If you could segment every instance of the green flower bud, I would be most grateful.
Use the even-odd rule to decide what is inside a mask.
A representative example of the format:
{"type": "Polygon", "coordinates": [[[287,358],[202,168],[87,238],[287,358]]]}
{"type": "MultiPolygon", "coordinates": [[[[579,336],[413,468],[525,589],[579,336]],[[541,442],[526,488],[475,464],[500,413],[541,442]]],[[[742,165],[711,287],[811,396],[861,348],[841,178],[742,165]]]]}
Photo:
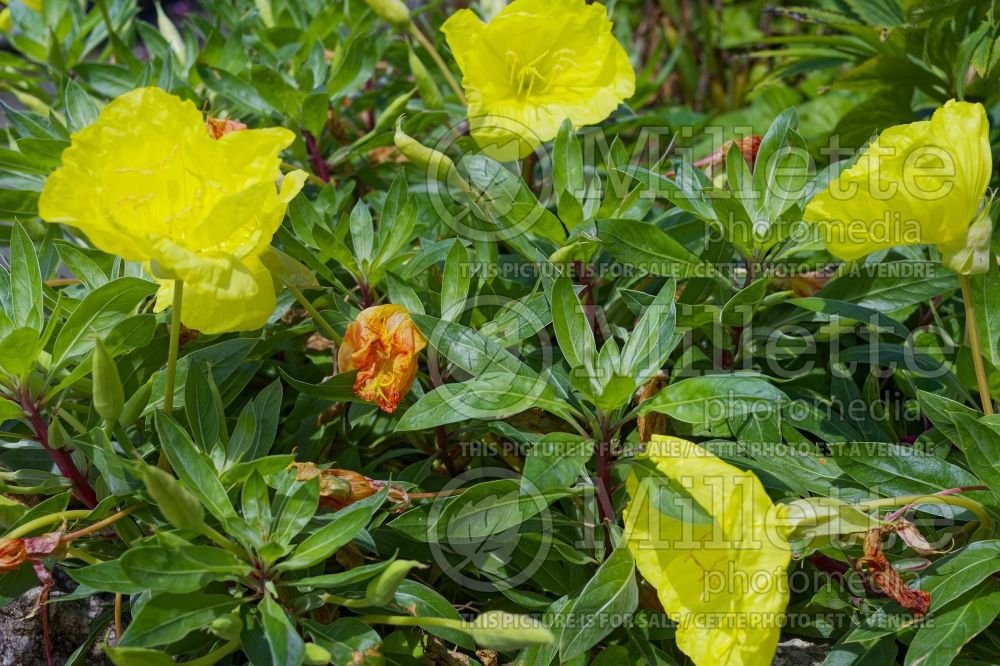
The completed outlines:
{"type": "Polygon", "coordinates": [[[222,639],[227,640],[233,640],[238,639],[243,629],[243,624],[240,618],[234,614],[230,614],[216,618],[211,624],[209,628],[210,632],[222,639]]]}
{"type": "Polygon", "coordinates": [[[378,17],[392,26],[399,29],[404,28],[410,24],[410,14],[406,5],[399,0],[364,0],[378,17]]]}
{"type": "Polygon", "coordinates": [[[92,360],[93,395],[93,405],[98,414],[108,423],[112,423],[116,421],[122,412],[124,404],[124,392],[116,364],[111,354],[100,340],[97,339],[92,360]]]}
{"type": "Polygon", "coordinates": [[[166,519],[177,528],[197,531],[201,531],[205,527],[204,516],[204,510],[198,499],[170,474],[156,466],[146,465],[143,469],[142,477],[147,490],[157,506],[166,519]]]}
{"type": "Polygon", "coordinates": [[[305,652],[303,664],[307,666],[322,666],[330,663],[332,656],[329,651],[314,643],[305,643],[305,652]]]}
{"type": "Polygon", "coordinates": [[[408,47],[408,57],[410,69],[416,83],[425,107],[429,109],[440,109],[443,105],[443,97],[436,83],[423,63],[419,58],[413,49],[408,47]]]}
{"type": "Polygon", "coordinates": [[[380,575],[369,583],[366,589],[366,601],[373,606],[383,606],[389,604],[393,599],[399,586],[413,568],[426,568],[420,562],[408,560],[396,560],[391,563],[380,575]]]}
{"type": "Polygon", "coordinates": [[[424,168],[428,177],[467,191],[471,190],[471,186],[461,177],[454,163],[448,155],[425,146],[406,134],[402,129],[402,116],[397,121],[394,139],[395,145],[406,158],[418,166],[424,168]]]}
{"type": "Polygon", "coordinates": [[[390,128],[404,110],[410,98],[416,90],[414,89],[396,98],[377,116],[371,134],[377,134],[390,128]]]}
{"type": "Polygon", "coordinates": [[[119,423],[124,426],[128,427],[136,423],[146,407],[151,396],[152,388],[152,376],[148,381],[143,384],[126,402],[119,418],[119,423]]]}

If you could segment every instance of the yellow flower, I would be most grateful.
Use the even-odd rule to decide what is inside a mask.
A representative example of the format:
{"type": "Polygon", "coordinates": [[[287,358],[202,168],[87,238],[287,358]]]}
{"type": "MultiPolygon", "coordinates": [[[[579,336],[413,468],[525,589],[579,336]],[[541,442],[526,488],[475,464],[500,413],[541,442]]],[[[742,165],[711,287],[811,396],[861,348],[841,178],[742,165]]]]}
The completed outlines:
{"type": "Polygon", "coordinates": [[[963,248],[970,225],[976,217],[991,176],[992,164],[987,116],[982,105],[951,100],[933,113],[931,120],[892,127],[884,131],[862,154],[854,165],[846,170],[808,204],[804,218],[818,223],[830,253],[846,260],[858,259],[874,251],[908,244],[936,244],[947,254],[963,248]]]}
{"type": "Polygon", "coordinates": [[[377,403],[384,412],[393,413],[402,398],[410,389],[417,373],[417,355],[426,345],[426,340],[416,327],[406,309],[399,305],[387,304],[364,309],[347,328],[343,343],[338,352],[338,367],[340,372],[358,370],[354,385],[354,393],[364,400],[377,403]]]}
{"type": "Polygon", "coordinates": [[[62,154],[62,166],[49,176],[40,198],[39,213],[46,222],[69,224],[81,230],[97,248],[131,261],[144,261],[161,285],[155,307],[158,312],[171,305],[175,280],[184,280],[181,321],[186,327],[209,333],[257,329],[264,324],[277,305],[272,278],[259,259],[283,218],[289,201],[299,192],[307,174],[298,170],[285,176],[279,192],[276,183],[280,176],[280,152],[294,140],[294,133],[284,128],[237,131],[213,139],[196,105],[155,88],[141,88],[122,95],[103,108],[96,122],[73,135],[71,145],[62,154]]]}
{"type": "Polygon", "coordinates": [[[627,483],[632,500],[625,513],[627,543],[644,578],[657,590],[660,601],[669,617],[678,623],[676,638],[678,646],[698,666],[763,666],[771,664],[788,598],[786,571],[791,556],[783,521],[754,474],[738,470],[697,445],[681,439],[654,435],[647,452],[658,473],[644,478],[634,473],[627,483]],[[690,507],[671,516],[662,512],[665,504],[679,508],[678,495],[686,492],[702,511],[696,514],[690,507]]]}
{"type": "Polygon", "coordinates": [[[556,137],[561,122],[568,117],[576,127],[599,123],[634,93],[635,73],[624,50],[612,33],[605,7],[597,3],[588,5],[582,0],[514,0],[486,24],[468,9],[459,10],[447,20],[441,29],[463,74],[462,84],[466,93],[471,132],[482,147],[492,146],[502,160],[522,157],[542,143],[556,137]]]}

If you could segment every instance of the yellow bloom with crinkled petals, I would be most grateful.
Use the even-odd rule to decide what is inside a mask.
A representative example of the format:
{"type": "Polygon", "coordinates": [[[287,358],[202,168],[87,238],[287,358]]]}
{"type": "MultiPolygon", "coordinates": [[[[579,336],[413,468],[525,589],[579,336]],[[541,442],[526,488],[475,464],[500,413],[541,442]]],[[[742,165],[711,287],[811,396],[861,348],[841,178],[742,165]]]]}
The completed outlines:
{"type": "Polygon", "coordinates": [[[829,252],[845,260],[858,259],[877,250],[903,245],[937,244],[946,255],[957,252],[966,245],[967,235],[981,205],[992,171],[988,121],[983,105],[952,100],[936,110],[930,120],[892,127],[884,131],[861,155],[853,166],[845,170],[826,189],[815,196],[807,206],[804,219],[818,223],[829,252]]]}
{"type": "Polygon", "coordinates": [[[681,439],[654,435],[646,452],[656,471],[650,476],[632,474],[627,484],[632,500],[625,513],[625,539],[644,578],[656,589],[666,614],[679,625],[676,632],[677,645],[698,666],[770,666],[777,645],[783,614],[789,598],[786,573],[790,558],[786,521],[770,500],[756,476],[732,466],[696,444],[681,439]],[[664,511],[668,505],[677,511],[664,511]]]}
{"type": "Polygon", "coordinates": [[[487,23],[483,23],[471,10],[463,9],[450,16],[441,29],[463,74],[462,84],[466,94],[471,133],[480,145],[492,149],[500,159],[522,157],[543,142],[555,138],[562,122],[568,118],[576,127],[600,123],[635,91],[635,75],[627,54],[612,33],[605,7],[598,3],[588,4],[583,0],[514,0],[487,23]]]}
{"type": "Polygon", "coordinates": [[[300,190],[307,176],[302,170],[287,174],[277,188],[281,174],[279,153],[294,140],[294,133],[282,128],[236,131],[213,139],[196,105],[155,88],[138,88],[114,100],[102,110],[96,122],[73,135],[70,147],[63,152],[62,165],[48,177],[39,202],[39,213],[46,222],[68,224],[81,230],[97,248],[125,259],[144,262],[161,285],[155,310],[160,311],[171,305],[175,280],[183,280],[182,324],[208,334],[261,328],[277,306],[273,280],[259,259],[283,219],[288,203],[300,190]]]}

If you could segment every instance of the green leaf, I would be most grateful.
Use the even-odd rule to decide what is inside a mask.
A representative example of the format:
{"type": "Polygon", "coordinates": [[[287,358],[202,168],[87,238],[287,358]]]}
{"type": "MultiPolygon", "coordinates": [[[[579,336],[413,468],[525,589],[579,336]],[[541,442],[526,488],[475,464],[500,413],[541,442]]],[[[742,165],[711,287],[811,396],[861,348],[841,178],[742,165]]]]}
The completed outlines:
{"type": "Polygon", "coordinates": [[[635,220],[616,219],[612,220],[602,220],[597,223],[597,236],[609,254],[617,260],[642,272],[668,277],[681,278],[699,275],[704,264],[701,259],[671,237],[664,231],[655,225],[635,220]]]}
{"type": "MultiPolygon", "coordinates": [[[[283,547],[290,546],[291,542],[301,531],[315,514],[318,508],[319,494],[318,480],[297,481],[292,473],[288,473],[280,485],[271,509],[273,515],[270,541],[283,547]]],[[[287,552],[287,548],[281,552],[287,552]]]]}
{"type": "Polygon", "coordinates": [[[147,589],[144,585],[136,583],[129,579],[124,570],[120,560],[111,560],[85,567],[67,570],[68,575],[74,580],[81,584],[96,590],[108,592],[120,593],[128,595],[137,594],[147,589]]]}
{"type": "Polygon", "coordinates": [[[546,509],[550,502],[561,496],[568,494],[560,489],[543,494],[536,492],[529,494],[523,493],[516,479],[498,479],[480,483],[471,487],[456,498],[450,499],[441,511],[435,524],[429,526],[428,537],[437,539],[452,546],[478,544],[486,537],[496,535],[517,526],[546,509]]]}
{"type": "Polygon", "coordinates": [[[242,521],[236,514],[226,492],[212,466],[203,453],[198,450],[189,436],[174,419],[162,412],[157,412],[155,418],[156,429],[160,438],[160,444],[170,463],[171,467],[190,492],[196,496],[208,510],[230,530],[234,530],[242,521]]]}
{"type": "Polygon", "coordinates": [[[387,560],[365,565],[357,566],[342,572],[304,578],[292,581],[284,581],[283,585],[291,585],[301,588],[317,588],[332,589],[348,587],[377,576],[396,560],[387,560]]]}
{"type": "Polygon", "coordinates": [[[378,633],[368,625],[354,617],[343,617],[330,624],[324,625],[305,619],[301,619],[301,624],[316,642],[331,652],[331,664],[350,664],[358,666],[384,666],[384,658],[381,653],[382,647],[382,640],[378,633]]]}
{"type": "Polygon", "coordinates": [[[404,413],[396,427],[397,431],[421,430],[472,419],[491,420],[505,418],[532,408],[537,407],[567,420],[574,411],[569,404],[554,395],[551,386],[543,379],[502,372],[490,372],[465,382],[456,384],[445,384],[424,395],[404,413]]]}
{"type": "Polygon", "coordinates": [[[955,605],[945,610],[936,612],[931,616],[932,621],[918,629],[907,651],[904,666],[947,666],[952,663],[964,646],[975,636],[987,628],[1000,613],[1000,585],[992,579],[958,600],[955,605]]]}
{"type": "Polygon", "coordinates": [[[326,559],[342,546],[348,543],[367,525],[383,503],[388,493],[388,484],[381,491],[338,511],[328,523],[314,532],[295,547],[290,556],[274,568],[279,571],[287,571],[307,568],[326,559]]]}
{"type": "Polygon", "coordinates": [[[53,359],[56,366],[89,351],[93,340],[98,337],[105,338],[114,327],[133,313],[137,305],[157,290],[155,283],[132,277],[124,277],[108,283],[90,292],[77,306],[60,330],[53,347],[53,359]]]}
{"type": "Polygon", "coordinates": [[[372,258],[374,239],[374,227],[370,211],[366,204],[359,199],[350,214],[349,222],[354,253],[359,268],[363,273],[367,273],[367,264],[372,258]]]}
{"type": "Polygon", "coordinates": [[[10,374],[19,377],[26,375],[30,369],[34,366],[40,351],[40,339],[38,330],[32,327],[24,326],[13,330],[0,341],[0,367],[10,374]]]}
{"type": "MultiPolygon", "coordinates": [[[[396,593],[395,601],[400,607],[410,609],[410,613],[417,618],[441,618],[454,621],[456,626],[461,626],[460,616],[451,603],[438,592],[414,580],[407,579],[402,581],[396,593]]],[[[428,632],[448,642],[453,643],[467,649],[474,649],[474,644],[467,634],[454,629],[432,626],[425,626],[428,632]]]]}
{"type": "Polygon", "coordinates": [[[1000,429],[992,427],[981,420],[962,414],[956,414],[953,419],[961,441],[961,447],[969,463],[969,467],[979,479],[992,490],[994,494],[1000,497],[1000,429]]]}
{"type": "Polygon", "coordinates": [[[635,575],[635,562],[629,548],[618,548],[608,557],[582,591],[569,612],[569,617],[575,630],[563,632],[560,637],[559,651],[561,662],[567,662],[585,653],[623,623],[637,609],[639,596],[635,575]]]}
{"type": "Polygon", "coordinates": [[[168,644],[183,638],[191,632],[206,626],[215,619],[230,612],[240,604],[241,600],[230,595],[204,594],[196,592],[181,594],[161,594],[154,596],[137,611],[122,638],[120,645],[132,647],[145,647],[168,644]]]}
{"type": "Polygon", "coordinates": [[[620,374],[634,378],[636,386],[643,384],[656,374],[663,366],[676,345],[674,334],[676,322],[676,308],[674,304],[677,283],[673,280],[667,280],[655,298],[645,310],[630,334],[622,350],[620,360],[620,374]]]}
{"type": "Polygon", "coordinates": [[[114,647],[104,644],[103,649],[115,666],[173,666],[175,663],[173,658],[165,652],[144,648],[114,647]]]}
{"type": "Polygon", "coordinates": [[[136,584],[150,590],[178,593],[192,592],[203,589],[210,581],[250,575],[250,566],[228,551],[216,547],[204,546],[185,546],[174,550],[158,546],[143,546],[127,550],[120,559],[121,567],[126,576],[136,584]]]}
{"type": "MultiPolygon", "coordinates": [[[[759,225],[768,225],[779,218],[784,211],[798,196],[788,199],[780,189],[791,185],[795,189],[793,184],[784,181],[781,176],[788,168],[786,162],[795,156],[789,154],[788,141],[789,134],[798,124],[798,114],[795,108],[791,107],[776,117],[762,139],[757,153],[753,175],[753,188],[759,202],[757,213],[754,219],[754,236],[760,235],[759,225]]],[[[803,150],[808,160],[808,154],[803,150]]]]}
{"type": "Polygon", "coordinates": [[[194,439],[204,452],[210,452],[221,438],[228,439],[226,431],[225,414],[220,393],[213,379],[210,367],[202,364],[188,372],[184,387],[185,393],[184,410],[194,439]]]}
{"type": "Polygon", "coordinates": [[[41,330],[43,322],[42,276],[37,254],[30,238],[20,223],[15,223],[11,229],[9,262],[11,267],[10,278],[10,311],[11,319],[16,326],[41,330]]]}
{"type": "Polygon", "coordinates": [[[969,278],[973,304],[976,314],[976,321],[983,354],[993,367],[1000,368],[1000,269],[994,261],[987,274],[974,275],[969,278]]]}
{"type": "MultiPolygon", "coordinates": [[[[944,489],[978,485],[978,479],[960,467],[908,447],[888,443],[856,442],[848,444],[830,444],[831,454],[846,474],[862,485],[882,495],[932,494],[944,489]]],[[[968,493],[968,497],[975,500],[978,493],[968,493]]],[[[946,510],[944,506],[937,509],[946,510]]]]}
{"type": "Polygon", "coordinates": [[[525,458],[521,484],[523,492],[543,492],[568,489],[585,473],[585,467],[593,453],[593,442],[577,434],[563,433],[549,433],[536,442],[528,452],[525,458]]]}
{"type": "Polygon", "coordinates": [[[463,630],[471,636],[480,647],[502,651],[509,651],[530,646],[551,644],[554,640],[552,633],[533,618],[525,615],[514,614],[499,610],[490,610],[479,615],[474,621],[463,624],[463,630]]]}
{"type": "Polygon", "coordinates": [[[738,415],[777,413],[788,400],[784,393],[761,377],[733,375],[709,375],[684,379],[670,385],[640,405],[638,413],[660,412],[686,423],[708,426],[738,415]]]}
{"type": "Polygon", "coordinates": [[[916,586],[930,594],[932,611],[940,610],[973,588],[988,577],[1000,570],[1000,540],[992,539],[972,543],[956,553],[949,554],[936,561],[921,574],[916,586]]]}
{"type": "Polygon", "coordinates": [[[463,313],[466,299],[471,282],[471,268],[468,251],[460,241],[456,240],[453,244],[447,256],[444,266],[440,298],[440,309],[442,321],[457,321],[463,313]]]}
{"type": "Polygon", "coordinates": [[[90,95],[74,80],[69,80],[66,85],[64,96],[64,101],[69,128],[75,132],[93,123],[97,118],[99,111],[98,105],[90,95]]]}
{"type": "Polygon", "coordinates": [[[901,322],[874,309],[868,308],[852,303],[815,297],[806,297],[790,299],[786,302],[810,311],[845,319],[853,322],[870,325],[889,331],[900,337],[905,338],[909,335],[909,330],[901,322]]]}
{"type": "Polygon", "coordinates": [[[764,278],[755,281],[739,291],[730,299],[726,302],[721,311],[721,321],[728,326],[749,326],[755,311],[765,296],[768,279],[764,278]]]}
{"type": "Polygon", "coordinates": [[[429,346],[441,354],[449,361],[474,376],[492,372],[504,371],[519,374],[533,374],[533,372],[496,340],[468,327],[429,316],[412,313],[412,319],[428,342],[429,346]]]}
{"type": "Polygon", "coordinates": [[[269,246],[260,256],[260,260],[276,279],[285,285],[299,289],[312,289],[320,286],[313,272],[307,267],[296,259],[276,248],[269,246]]]}
{"type": "Polygon", "coordinates": [[[560,349],[572,368],[593,368],[596,360],[596,345],[593,332],[583,307],[578,298],[568,277],[560,276],[553,283],[549,297],[552,310],[553,326],[560,349]]]}
{"type": "Polygon", "coordinates": [[[860,265],[856,264],[838,278],[830,282],[815,295],[819,298],[846,301],[885,313],[889,313],[930,300],[942,294],[952,293],[959,288],[957,276],[936,262],[903,260],[860,265]]]}
{"type": "Polygon", "coordinates": [[[552,157],[553,161],[552,170],[554,187],[557,194],[568,193],[575,196],[582,194],[584,184],[582,151],[571,121],[567,117],[560,127],[554,143],[552,157]]]}
{"type": "Polygon", "coordinates": [[[304,641],[299,635],[285,610],[267,593],[258,605],[265,639],[269,647],[271,655],[271,663],[275,666],[299,666],[302,662],[305,650],[304,641]]]}

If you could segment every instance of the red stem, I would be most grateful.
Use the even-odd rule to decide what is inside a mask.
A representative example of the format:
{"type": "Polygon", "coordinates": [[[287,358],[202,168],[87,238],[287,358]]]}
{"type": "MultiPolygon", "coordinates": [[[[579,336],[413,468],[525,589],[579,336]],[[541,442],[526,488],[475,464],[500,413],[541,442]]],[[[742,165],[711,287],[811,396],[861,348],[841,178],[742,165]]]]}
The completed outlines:
{"type": "Polygon", "coordinates": [[[48,666],[54,666],[55,662],[54,657],[54,653],[49,628],[48,610],[47,605],[49,593],[49,585],[43,582],[43,586],[40,601],[40,608],[44,648],[48,666]]]}
{"type": "Polygon", "coordinates": [[[304,131],[304,139],[312,161],[314,170],[316,176],[326,183],[330,183],[330,175],[328,166],[320,153],[316,139],[309,131],[304,131]]]}
{"type": "Polygon", "coordinates": [[[95,492],[87,479],[76,466],[68,450],[64,448],[55,448],[50,445],[48,438],[48,425],[41,414],[39,405],[31,400],[27,391],[23,391],[20,398],[22,407],[35,434],[35,438],[42,446],[56,465],[62,475],[71,481],[75,496],[88,508],[95,508],[98,503],[95,492]]]}
{"type": "Polygon", "coordinates": [[[595,444],[598,461],[598,484],[597,488],[599,513],[605,537],[605,557],[610,556],[612,546],[610,529],[615,517],[611,494],[611,473],[613,461],[612,457],[610,437],[607,426],[602,417],[601,430],[601,437],[595,444]]]}

